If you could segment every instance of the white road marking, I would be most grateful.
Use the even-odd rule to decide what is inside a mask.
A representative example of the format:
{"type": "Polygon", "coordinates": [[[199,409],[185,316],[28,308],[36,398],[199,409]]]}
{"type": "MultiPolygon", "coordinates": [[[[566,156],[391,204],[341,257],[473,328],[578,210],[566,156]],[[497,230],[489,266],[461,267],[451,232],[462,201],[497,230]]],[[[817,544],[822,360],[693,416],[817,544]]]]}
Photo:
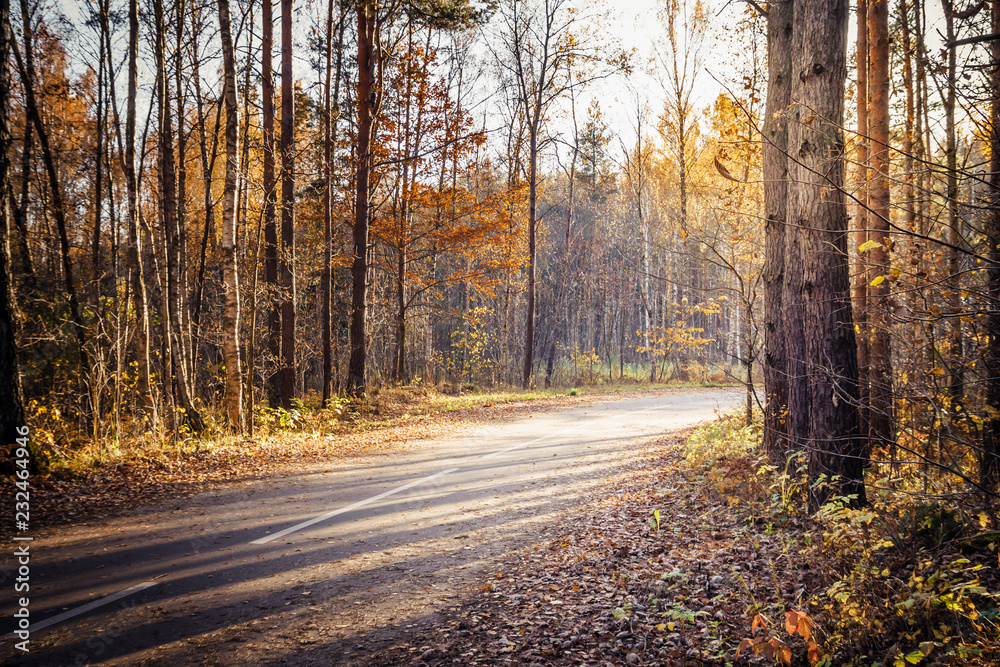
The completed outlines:
{"type": "Polygon", "coordinates": [[[457,467],[447,469],[424,478],[416,480],[401,486],[342,508],[335,510],[280,531],[252,541],[251,544],[261,545],[303,529],[338,515],[348,512],[415,486],[422,483],[459,470],[457,467]]]}
{"type": "MultiPolygon", "coordinates": [[[[74,617],[85,613],[156,585],[155,581],[147,581],[142,583],[75,608],[37,623],[31,623],[30,632],[36,632],[74,617]]],[[[14,638],[14,632],[4,635],[3,639],[14,638]]]]}

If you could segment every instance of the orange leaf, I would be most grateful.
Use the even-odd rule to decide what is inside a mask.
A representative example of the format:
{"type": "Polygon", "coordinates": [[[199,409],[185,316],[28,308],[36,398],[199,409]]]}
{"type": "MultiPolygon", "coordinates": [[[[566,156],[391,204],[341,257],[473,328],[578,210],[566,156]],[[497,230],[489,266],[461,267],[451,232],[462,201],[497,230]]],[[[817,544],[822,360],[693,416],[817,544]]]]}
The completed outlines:
{"type": "Polygon", "coordinates": [[[754,647],[754,642],[748,638],[744,638],[739,644],[735,655],[738,657],[744,652],[754,647]]]}
{"type": "Polygon", "coordinates": [[[797,627],[798,633],[805,641],[809,642],[811,634],[813,622],[811,618],[805,614],[799,612],[797,627]]]}
{"type": "Polygon", "coordinates": [[[759,627],[766,631],[767,627],[764,617],[757,613],[754,618],[752,624],[752,633],[755,633],[758,627],[759,627]]]}
{"type": "Polygon", "coordinates": [[[785,626],[786,632],[790,635],[794,635],[798,625],[798,612],[794,611],[787,611],[785,619],[785,626]]]}
{"type": "Polygon", "coordinates": [[[808,658],[810,665],[816,665],[819,661],[821,656],[817,644],[811,641],[808,644],[808,658]]]}

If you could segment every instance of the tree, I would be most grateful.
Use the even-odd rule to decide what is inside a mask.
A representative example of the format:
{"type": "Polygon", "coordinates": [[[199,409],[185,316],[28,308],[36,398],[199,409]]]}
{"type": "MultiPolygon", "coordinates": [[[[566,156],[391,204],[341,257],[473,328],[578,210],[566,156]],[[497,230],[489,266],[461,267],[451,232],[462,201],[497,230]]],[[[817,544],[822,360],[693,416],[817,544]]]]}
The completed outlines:
{"type": "Polygon", "coordinates": [[[354,205],[352,233],[353,251],[351,270],[352,294],[350,317],[350,353],[347,382],[348,393],[361,396],[366,390],[367,342],[367,294],[369,266],[369,238],[371,181],[374,167],[373,144],[384,93],[383,83],[385,54],[381,42],[381,25],[392,19],[398,11],[405,10],[408,19],[439,28],[456,28],[481,21],[488,15],[466,0],[414,0],[406,5],[392,4],[380,15],[379,4],[376,0],[358,0],[357,5],[357,61],[358,73],[357,102],[358,108],[354,205]]]}
{"type": "MultiPolygon", "coordinates": [[[[268,345],[274,364],[280,364],[281,346],[281,315],[276,294],[278,283],[278,245],[276,219],[276,197],[274,120],[273,43],[273,31],[272,0],[262,0],[262,36],[261,53],[263,162],[262,166],[264,250],[264,281],[268,288],[268,301],[271,306],[268,312],[268,345]]],[[[268,398],[273,407],[278,402],[280,395],[279,385],[276,374],[268,380],[268,398]]]]}
{"type": "Polygon", "coordinates": [[[333,282],[333,153],[337,140],[337,126],[340,116],[339,102],[343,65],[343,44],[348,6],[342,0],[337,3],[340,11],[336,29],[337,38],[336,49],[336,73],[331,91],[332,64],[334,47],[333,0],[328,3],[326,30],[327,34],[323,117],[324,139],[323,167],[324,261],[322,283],[323,290],[322,301],[323,359],[322,398],[324,407],[332,397],[333,381],[332,308],[333,282]]]}
{"type": "Polygon", "coordinates": [[[223,337],[223,349],[226,366],[226,385],[225,400],[227,417],[231,428],[239,433],[243,429],[242,406],[242,385],[241,364],[238,339],[239,335],[240,310],[235,231],[237,175],[239,166],[238,125],[238,111],[236,91],[236,67],[231,32],[231,24],[228,0],[218,0],[218,9],[223,55],[223,96],[226,113],[226,169],[224,193],[222,239],[224,294],[223,337]]]}
{"type": "Polygon", "coordinates": [[[763,441],[765,450],[774,461],[782,463],[788,452],[788,386],[790,370],[787,353],[790,323],[786,322],[783,301],[785,289],[785,258],[788,182],[788,120],[785,110],[789,107],[792,85],[791,50],[786,46],[791,43],[794,11],[794,2],[772,3],[768,15],[768,79],[762,160],[764,186],[765,260],[763,269],[765,330],[764,375],[766,396],[763,441]]]}
{"type": "MultiPolygon", "coordinates": [[[[988,319],[990,335],[984,359],[988,378],[985,384],[984,403],[995,411],[1000,407],[1000,338],[997,334],[1000,330],[1000,39],[994,38],[991,43],[991,62],[990,87],[991,95],[990,136],[990,187],[989,198],[991,205],[986,217],[985,234],[988,244],[989,265],[986,271],[986,280],[988,304],[992,309],[988,319]]],[[[1000,488],[1000,415],[991,414],[984,427],[980,474],[981,484],[987,492],[996,493],[1000,488]]],[[[1000,32],[1000,2],[992,2],[991,7],[991,25],[994,35],[1000,32]]]]}
{"type": "Polygon", "coordinates": [[[868,9],[869,46],[870,52],[869,102],[871,109],[869,116],[869,130],[871,137],[871,179],[870,188],[871,214],[869,228],[869,242],[875,243],[867,254],[869,262],[868,280],[869,290],[868,318],[870,323],[870,399],[868,415],[869,433],[861,433],[870,440],[888,444],[894,440],[892,396],[892,372],[890,338],[889,278],[890,274],[889,248],[893,245],[889,235],[890,226],[889,155],[889,51],[888,0],[871,0],[868,9]]]}
{"type": "Polygon", "coordinates": [[[350,327],[350,354],[347,383],[348,392],[354,395],[362,395],[366,389],[366,360],[367,356],[366,317],[366,295],[368,271],[369,180],[371,175],[372,157],[371,150],[375,117],[381,104],[381,87],[376,80],[377,57],[375,53],[378,23],[377,4],[374,0],[358,0],[357,5],[357,48],[358,86],[357,90],[358,114],[356,160],[355,207],[353,224],[352,292],[350,327]]]}
{"type": "Polygon", "coordinates": [[[138,59],[139,37],[138,0],[129,0],[128,88],[127,92],[123,171],[126,179],[128,244],[127,259],[130,269],[133,304],[137,322],[136,348],[135,352],[138,367],[137,390],[143,402],[150,424],[155,427],[158,423],[157,404],[153,398],[150,359],[151,334],[143,250],[140,229],[140,217],[137,173],[135,156],[136,102],[138,87],[138,59]]]}
{"type": "Polygon", "coordinates": [[[294,212],[295,214],[295,122],[293,84],[293,39],[292,35],[293,15],[293,0],[281,0],[282,13],[281,18],[282,33],[281,64],[282,87],[281,94],[282,108],[279,150],[281,158],[281,247],[278,264],[281,293],[281,353],[278,382],[281,405],[286,408],[290,407],[291,401],[297,394],[295,341],[296,304],[294,212]]]}
{"type": "MultiPolygon", "coordinates": [[[[785,268],[801,261],[801,282],[788,283],[785,290],[796,290],[794,301],[804,304],[805,375],[790,375],[789,385],[802,384],[808,404],[806,432],[788,431],[793,444],[808,449],[810,480],[817,482],[825,475],[828,483],[810,486],[810,507],[817,509],[834,495],[853,495],[858,503],[865,502],[858,420],[858,375],[855,338],[850,299],[847,260],[847,217],[844,192],[843,122],[848,8],[848,0],[797,0],[794,9],[791,70],[792,80],[788,154],[797,158],[789,164],[789,190],[786,234],[794,243],[786,243],[785,268]],[[786,252],[790,245],[798,252],[786,252]]],[[[791,396],[798,393],[790,388],[790,412],[804,406],[791,404],[791,396]]],[[[798,314],[785,309],[786,323],[798,314]]]]}
{"type": "MultiPolygon", "coordinates": [[[[7,454],[21,434],[17,428],[25,426],[20,374],[16,341],[17,316],[10,260],[9,235],[11,210],[9,203],[11,199],[10,162],[12,139],[10,124],[10,68],[4,67],[0,74],[0,378],[0,436],[0,450],[7,454]]],[[[9,0],[0,0],[0,62],[9,63],[11,34],[9,17],[9,0]]],[[[5,470],[13,466],[12,459],[9,455],[4,463],[5,470]]]]}

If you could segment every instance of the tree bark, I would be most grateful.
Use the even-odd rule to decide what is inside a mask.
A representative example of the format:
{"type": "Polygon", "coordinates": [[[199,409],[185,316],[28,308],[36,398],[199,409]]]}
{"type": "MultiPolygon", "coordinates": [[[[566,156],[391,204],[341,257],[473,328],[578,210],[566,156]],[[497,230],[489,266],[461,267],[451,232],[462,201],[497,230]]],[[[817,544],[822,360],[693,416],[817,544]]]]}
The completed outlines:
{"type": "Polygon", "coordinates": [[[810,505],[814,511],[834,495],[855,495],[857,503],[865,503],[858,421],[858,374],[854,326],[851,311],[847,257],[847,215],[844,194],[844,145],[842,136],[848,11],[848,0],[797,0],[793,25],[792,94],[791,122],[789,126],[789,154],[796,158],[789,166],[791,189],[788,206],[789,231],[799,238],[798,248],[803,268],[798,296],[804,306],[805,355],[805,387],[809,408],[805,424],[809,431],[795,434],[797,440],[805,439],[809,447],[810,505]],[[826,476],[827,483],[815,485],[822,475],[826,476]]]}
{"type": "MultiPolygon", "coordinates": [[[[957,101],[957,51],[953,48],[948,50],[946,77],[947,86],[942,99],[945,112],[945,131],[946,183],[948,222],[944,240],[951,246],[947,251],[947,275],[944,292],[949,314],[947,322],[947,363],[950,373],[949,393],[954,402],[961,402],[964,392],[964,361],[962,357],[962,322],[959,316],[962,310],[960,278],[960,257],[957,249],[961,239],[958,194],[957,147],[955,112],[957,101]]],[[[946,23],[946,39],[949,43],[955,40],[955,13],[951,0],[942,0],[946,23]]]]}
{"type": "Polygon", "coordinates": [[[223,96],[226,113],[225,140],[226,146],[226,168],[223,201],[222,226],[222,255],[224,294],[224,307],[222,323],[223,348],[226,370],[225,408],[230,427],[237,432],[243,431],[241,364],[239,346],[239,325],[240,311],[235,229],[237,177],[239,166],[238,125],[238,108],[236,86],[236,67],[231,31],[230,13],[228,0],[218,0],[218,7],[223,57],[223,96]]]}
{"type": "Polygon", "coordinates": [[[765,390],[764,449],[775,463],[782,463],[788,453],[787,424],[788,394],[788,366],[786,354],[787,327],[782,303],[785,286],[785,250],[788,185],[788,132],[786,110],[789,106],[791,89],[791,53],[790,49],[794,2],[771,3],[768,18],[768,93],[764,126],[763,165],[765,221],[764,306],[765,349],[764,374],[765,390]]]}
{"type": "MultiPolygon", "coordinates": [[[[987,373],[984,390],[984,404],[995,409],[1000,408],[1000,337],[995,334],[1000,331],[1000,40],[994,40],[991,45],[991,126],[990,135],[991,153],[990,166],[991,206],[986,219],[986,235],[989,245],[989,264],[986,274],[989,315],[987,331],[991,331],[984,359],[987,373]]],[[[995,494],[1000,490],[1000,418],[991,414],[985,421],[980,472],[981,485],[987,492],[995,494]]],[[[1000,3],[992,2],[991,19],[993,32],[1000,32],[1000,3]]]]}
{"type": "Polygon", "coordinates": [[[870,329],[868,319],[868,275],[866,255],[858,250],[869,238],[869,169],[870,151],[868,90],[869,86],[869,55],[868,28],[869,0],[858,0],[856,60],[857,78],[857,144],[856,196],[857,204],[850,258],[854,264],[852,268],[852,300],[854,319],[859,334],[857,338],[859,381],[859,426],[861,434],[866,438],[869,430],[869,404],[870,400],[869,353],[870,329]]]}
{"type": "Polygon", "coordinates": [[[160,207],[160,216],[165,235],[165,291],[163,301],[165,332],[170,370],[163,375],[168,382],[181,420],[197,433],[203,429],[202,417],[194,405],[187,374],[188,365],[185,353],[185,335],[183,327],[183,302],[181,268],[182,249],[178,217],[176,170],[173,146],[173,125],[166,66],[165,39],[165,25],[162,0],[155,0],[154,10],[157,29],[156,44],[156,56],[158,75],[159,130],[158,135],[160,207]]]}
{"type": "Polygon", "coordinates": [[[281,133],[279,149],[281,157],[282,180],[281,227],[282,246],[279,258],[279,275],[282,292],[281,311],[281,357],[279,378],[280,404],[287,409],[297,394],[296,377],[295,333],[296,313],[296,288],[294,274],[295,251],[294,236],[294,220],[295,198],[294,185],[295,169],[294,106],[292,52],[293,0],[282,0],[282,50],[281,55],[282,95],[281,133]]]}
{"type": "Polygon", "coordinates": [[[888,0],[870,0],[868,10],[870,67],[869,86],[869,131],[871,139],[871,163],[869,240],[879,243],[869,251],[868,290],[868,314],[870,332],[869,351],[870,355],[868,433],[861,432],[868,440],[865,454],[866,460],[870,455],[871,447],[876,443],[888,444],[894,441],[893,399],[889,308],[890,262],[889,253],[891,245],[889,234],[890,201],[889,180],[889,53],[888,0]]]}
{"type": "Polygon", "coordinates": [[[128,97],[126,105],[125,154],[125,172],[128,214],[128,237],[127,260],[130,266],[133,306],[135,310],[137,323],[136,348],[138,375],[136,389],[143,404],[150,425],[154,427],[158,424],[157,404],[153,397],[149,353],[151,341],[148,302],[141,236],[139,226],[138,190],[135,159],[136,100],[137,93],[139,28],[138,13],[138,0],[129,0],[128,97]]]}
{"type": "MultiPolygon", "coordinates": [[[[17,321],[16,302],[10,263],[9,236],[11,211],[9,205],[11,197],[10,166],[11,147],[13,143],[9,113],[10,69],[5,66],[0,71],[0,379],[0,451],[5,454],[2,466],[4,470],[13,470],[13,456],[5,455],[13,450],[18,438],[28,435],[18,432],[19,428],[26,427],[17,349],[17,321]]],[[[12,36],[9,17],[10,10],[9,0],[0,0],[0,62],[9,63],[12,36]]]]}
{"type": "Polygon", "coordinates": [[[339,91],[342,67],[343,40],[345,24],[344,2],[339,2],[340,16],[337,25],[337,63],[333,92],[331,88],[333,39],[333,12],[334,0],[329,0],[327,24],[326,76],[324,102],[324,156],[323,160],[324,180],[324,263],[322,281],[322,334],[323,338],[322,399],[324,408],[333,396],[332,300],[333,296],[333,206],[332,202],[333,174],[332,164],[334,147],[336,140],[336,126],[339,119],[339,91]]]}
{"type": "MultiPolygon", "coordinates": [[[[266,286],[266,302],[271,306],[268,310],[268,346],[272,361],[277,366],[280,362],[281,319],[277,297],[278,275],[278,244],[276,218],[276,198],[274,118],[274,89],[272,59],[273,55],[273,29],[272,0],[262,0],[262,54],[261,58],[262,98],[262,126],[263,150],[262,179],[264,202],[263,218],[264,234],[264,282],[266,286]]],[[[268,402],[272,407],[277,405],[279,397],[278,377],[276,373],[267,379],[268,402]]]]}
{"type": "Polygon", "coordinates": [[[362,0],[357,3],[358,45],[357,63],[358,67],[358,127],[357,131],[355,212],[353,229],[352,296],[350,327],[350,354],[347,383],[348,393],[357,396],[363,395],[366,388],[367,341],[366,336],[366,299],[368,264],[369,181],[371,170],[371,144],[378,103],[378,93],[375,88],[375,76],[377,28],[376,4],[371,0],[362,0]]]}
{"type": "MultiPolygon", "coordinates": [[[[15,224],[18,234],[18,247],[24,275],[24,286],[29,294],[35,290],[37,282],[32,257],[28,246],[27,221],[27,211],[29,206],[31,166],[34,149],[33,144],[33,125],[29,119],[25,118],[24,134],[21,161],[21,188],[19,205],[11,204],[15,224]]],[[[33,37],[30,13],[27,0],[20,0],[25,67],[28,78],[34,80],[34,66],[33,37]]],[[[10,37],[13,41],[13,33],[10,37]]],[[[10,195],[13,196],[13,188],[10,195]]]]}

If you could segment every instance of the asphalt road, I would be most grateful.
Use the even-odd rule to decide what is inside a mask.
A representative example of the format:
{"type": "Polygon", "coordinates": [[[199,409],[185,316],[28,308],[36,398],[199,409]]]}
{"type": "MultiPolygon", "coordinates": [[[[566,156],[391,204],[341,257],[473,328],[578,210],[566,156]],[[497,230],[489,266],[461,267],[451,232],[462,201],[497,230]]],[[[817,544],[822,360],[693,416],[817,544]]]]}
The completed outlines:
{"type": "MultiPolygon", "coordinates": [[[[649,438],[714,417],[716,410],[739,404],[741,392],[729,390],[693,390],[634,396],[567,409],[556,409],[476,429],[405,452],[334,469],[320,467],[298,474],[242,483],[170,501],[132,516],[52,529],[30,542],[30,654],[23,655],[13,647],[20,639],[7,635],[0,646],[0,658],[11,664],[50,665],[107,664],[230,664],[263,662],[305,664],[310,652],[328,665],[354,646],[377,640],[379,628],[404,629],[433,621],[434,610],[452,604],[462,584],[488,566],[490,557],[510,547],[504,541],[533,530],[531,521],[570,504],[622,455],[649,438]]],[[[10,554],[20,545],[8,544],[2,585],[0,634],[15,630],[16,600],[10,554]]]]}

